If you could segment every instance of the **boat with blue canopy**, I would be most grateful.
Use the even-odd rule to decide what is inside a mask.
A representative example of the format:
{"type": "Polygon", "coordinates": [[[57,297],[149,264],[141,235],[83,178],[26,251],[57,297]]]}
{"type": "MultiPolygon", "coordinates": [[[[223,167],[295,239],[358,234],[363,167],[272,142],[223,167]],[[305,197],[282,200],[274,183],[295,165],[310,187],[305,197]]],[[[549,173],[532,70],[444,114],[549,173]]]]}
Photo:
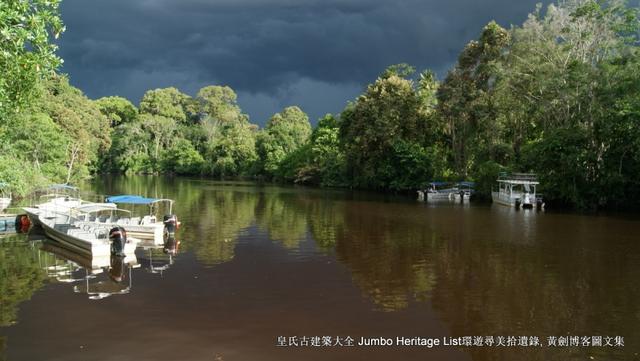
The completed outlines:
{"type": "Polygon", "coordinates": [[[132,205],[145,205],[149,206],[149,210],[148,214],[142,217],[134,217],[115,219],[112,220],[126,229],[131,234],[136,236],[142,240],[151,240],[150,246],[160,246],[164,245],[164,239],[169,235],[173,235],[180,224],[176,216],[172,213],[174,200],[163,198],[151,198],[138,195],[113,195],[105,197],[105,202],[121,205],[125,204],[132,205]],[[168,212],[161,221],[157,219],[156,215],[161,204],[165,204],[165,208],[168,212]]]}
{"type": "Polygon", "coordinates": [[[106,196],[106,202],[120,204],[144,205],[148,205],[152,207],[157,204],[162,203],[167,203],[169,208],[169,214],[171,214],[172,209],[174,201],[170,199],[154,198],[149,198],[137,195],[116,195],[112,196],[106,196]]]}

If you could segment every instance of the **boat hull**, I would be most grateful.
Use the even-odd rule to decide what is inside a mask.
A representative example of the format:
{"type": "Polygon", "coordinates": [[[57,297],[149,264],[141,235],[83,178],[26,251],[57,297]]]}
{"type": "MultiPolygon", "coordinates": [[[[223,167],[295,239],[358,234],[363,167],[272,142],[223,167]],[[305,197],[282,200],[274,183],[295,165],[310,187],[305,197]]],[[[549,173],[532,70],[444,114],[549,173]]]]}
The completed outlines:
{"type": "MultiPolygon", "coordinates": [[[[518,199],[522,200],[527,198],[522,195],[511,196],[498,192],[492,192],[492,201],[498,204],[511,207],[517,207],[517,201],[518,199]]],[[[531,209],[536,205],[530,201],[525,200],[525,201],[520,203],[519,206],[526,209],[531,209]]],[[[535,199],[535,196],[528,198],[535,199]]]]}
{"type": "Polygon", "coordinates": [[[88,222],[76,222],[76,225],[81,227],[84,225],[98,225],[111,228],[116,227],[123,227],[127,233],[128,236],[147,241],[151,241],[155,245],[164,245],[164,224],[134,225],[124,225],[116,223],[100,223],[88,222]]]}

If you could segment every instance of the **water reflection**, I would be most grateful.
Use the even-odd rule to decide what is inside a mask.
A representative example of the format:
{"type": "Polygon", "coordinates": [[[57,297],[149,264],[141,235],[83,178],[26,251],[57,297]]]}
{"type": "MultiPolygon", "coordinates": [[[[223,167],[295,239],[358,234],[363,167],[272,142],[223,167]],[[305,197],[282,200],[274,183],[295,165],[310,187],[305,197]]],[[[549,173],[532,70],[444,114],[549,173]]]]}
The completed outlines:
{"type": "Polygon", "coordinates": [[[183,205],[178,206],[185,224],[183,232],[183,239],[187,240],[184,245],[185,251],[193,251],[200,262],[210,266],[230,261],[234,258],[234,251],[237,239],[243,230],[250,226],[254,221],[255,208],[258,198],[256,194],[242,189],[238,191],[227,191],[198,189],[193,192],[198,194],[186,209],[183,205]]]}
{"type": "MultiPolygon", "coordinates": [[[[184,224],[179,233],[182,244],[173,238],[163,248],[138,250],[138,264],[147,271],[136,274],[131,265],[110,263],[97,274],[83,274],[76,261],[65,262],[63,256],[48,256],[3,244],[0,248],[0,273],[14,277],[15,289],[22,289],[22,296],[5,302],[6,276],[0,277],[3,316],[6,303],[16,305],[2,320],[14,320],[17,303],[29,298],[48,275],[56,274],[55,281],[75,283],[80,291],[98,292],[96,282],[110,282],[133,292],[133,279],[160,280],[174,288],[139,291],[145,302],[167,299],[168,306],[160,301],[144,312],[152,318],[178,301],[188,304],[175,319],[196,349],[207,348],[213,338],[237,353],[252,347],[264,353],[274,347],[263,340],[281,332],[336,332],[337,328],[366,336],[377,325],[396,325],[395,330],[419,330],[443,323],[437,336],[511,335],[550,336],[577,335],[622,335],[629,343],[625,349],[587,348],[494,349],[480,348],[462,349],[469,354],[455,359],[494,360],[518,360],[629,359],[639,348],[631,342],[640,338],[639,290],[634,286],[640,275],[640,245],[634,238],[639,221],[603,217],[518,211],[505,207],[447,204],[437,206],[358,193],[269,186],[240,182],[213,182],[195,179],[163,179],[152,177],[106,179],[94,187],[104,194],[133,193],[176,199],[176,212],[184,224]],[[228,333],[233,340],[254,335],[253,344],[216,339],[228,333]],[[187,267],[176,267],[173,260],[178,250],[187,262],[187,267]],[[2,249],[23,260],[3,256],[2,249]],[[203,341],[198,344],[198,336],[209,331],[203,341]],[[329,304],[340,309],[324,312],[329,304]],[[188,297],[177,297],[184,288],[188,297]],[[49,265],[43,269],[38,257],[49,265]],[[275,330],[273,324],[287,326],[275,330]]],[[[424,359],[424,353],[410,350],[386,358],[424,359]]],[[[292,353],[269,359],[301,359],[300,354],[292,353]]],[[[353,354],[351,359],[368,358],[353,354]]]]}
{"type": "Polygon", "coordinates": [[[97,257],[89,257],[76,253],[59,243],[49,240],[44,240],[41,245],[40,250],[47,254],[55,256],[53,260],[45,255],[40,257],[42,266],[46,271],[49,279],[64,283],[74,283],[73,289],[75,293],[87,294],[89,299],[94,300],[104,299],[110,296],[130,293],[132,286],[132,268],[140,267],[134,254],[126,257],[111,256],[97,257]]]}
{"type": "Polygon", "coordinates": [[[40,266],[38,254],[34,249],[32,245],[22,242],[23,237],[19,236],[5,237],[0,243],[0,326],[8,326],[17,322],[17,317],[18,307],[20,303],[30,299],[35,291],[41,288],[46,278],[46,273],[40,266]]]}
{"type": "Polygon", "coordinates": [[[6,361],[6,358],[5,353],[7,341],[5,336],[0,336],[0,361],[6,361]]]}
{"type": "Polygon", "coordinates": [[[424,301],[428,299],[435,280],[431,248],[434,234],[427,227],[415,227],[409,219],[397,216],[393,209],[398,206],[391,204],[380,204],[376,206],[366,202],[345,202],[324,199],[317,201],[317,205],[310,207],[308,216],[312,221],[312,233],[318,245],[323,248],[333,245],[337,259],[346,265],[351,271],[354,283],[372,300],[379,310],[392,311],[406,308],[411,300],[424,301]]]}
{"type": "Polygon", "coordinates": [[[154,247],[147,247],[143,248],[142,255],[138,258],[143,268],[152,274],[158,274],[162,277],[163,273],[169,269],[174,263],[174,259],[179,251],[179,246],[181,242],[177,240],[172,236],[165,237],[164,245],[162,248],[154,247]]]}
{"type": "Polygon", "coordinates": [[[281,244],[284,247],[288,249],[294,249],[298,247],[301,240],[304,239],[307,229],[307,218],[304,205],[298,193],[292,192],[268,190],[260,194],[260,200],[257,205],[258,209],[257,213],[257,221],[263,231],[267,232],[270,239],[281,244]]]}

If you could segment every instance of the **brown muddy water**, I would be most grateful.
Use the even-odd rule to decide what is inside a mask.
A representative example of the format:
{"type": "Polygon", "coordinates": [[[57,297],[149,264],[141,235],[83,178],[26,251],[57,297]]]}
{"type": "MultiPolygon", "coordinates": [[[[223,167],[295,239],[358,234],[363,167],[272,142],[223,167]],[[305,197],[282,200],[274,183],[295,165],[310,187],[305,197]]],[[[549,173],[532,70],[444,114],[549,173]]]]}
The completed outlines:
{"type": "Polygon", "coordinates": [[[65,257],[51,253],[56,248],[32,235],[6,236],[0,239],[0,361],[62,360],[444,360],[636,360],[640,351],[640,219],[636,216],[602,216],[514,210],[495,205],[425,204],[410,199],[355,192],[258,185],[251,183],[151,177],[120,177],[98,180],[83,187],[99,194],[138,194],[176,199],[175,211],[183,224],[176,237],[180,242],[179,253],[171,258],[160,250],[137,250],[137,267],[125,266],[123,282],[117,283],[108,278],[108,267],[93,275],[65,257]],[[398,337],[422,340],[425,345],[398,345],[398,337]],[[358,345],[363,337],[366,344],[392,343],[386,346],[358,345]]]}

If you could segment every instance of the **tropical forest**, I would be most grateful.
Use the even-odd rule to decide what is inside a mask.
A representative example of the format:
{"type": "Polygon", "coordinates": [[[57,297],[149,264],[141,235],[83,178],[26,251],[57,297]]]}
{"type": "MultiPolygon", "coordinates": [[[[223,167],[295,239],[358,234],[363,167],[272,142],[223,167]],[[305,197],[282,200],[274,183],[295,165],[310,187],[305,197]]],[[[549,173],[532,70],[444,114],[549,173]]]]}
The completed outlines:
{"type": "Polygon", "coordinates": [[[73,74],[61,74],[56,41],[65,31],[58,0],[8,0],[0,4],[0,177],[15,194],[23,196],[50,183],[75,183],[104,173],[181,175],[219,179],[242,179],[325,187],[342,187],[400,193],[414,192],[434,180],[476,181],[478,199],[488,199],[494,182],[502,172],[537,172],[549,206],[584,210],[607,209],[638,209],[640,205],[640,48],[638,8],[619,0],[569,0],[533,9],[524,23],[505,28],[491,21],[460,51],[455,64],[444,76],[403,63],[389,65],[337,114],[327,114],[319,119],[310,119],[302,108],[292,104],[267,119],[253,120],[240,108],[235,91],[223,83],[203,87],[195,94],[186,94],[174,87],[148,90],[138,102],[116,95],[91,100],[72,84],[73,74]]]}

